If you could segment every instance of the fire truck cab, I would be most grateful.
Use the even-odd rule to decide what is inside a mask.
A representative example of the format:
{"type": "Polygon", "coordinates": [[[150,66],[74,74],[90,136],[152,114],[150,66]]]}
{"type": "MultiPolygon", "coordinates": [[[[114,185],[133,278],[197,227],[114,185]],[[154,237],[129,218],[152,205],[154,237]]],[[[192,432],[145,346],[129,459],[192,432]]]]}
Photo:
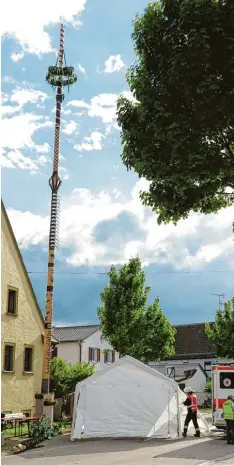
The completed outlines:
{"type": "Polygon", "coordinates": [[[226,427],[225,421],[223,415],[223,404],[227,399],[229,395],[234,395],[234,361],[227,362],[221,361],[213,361],[211,366],[212,372],[212,415],[213,425],[220,429],[225,429],[226,427]]]}

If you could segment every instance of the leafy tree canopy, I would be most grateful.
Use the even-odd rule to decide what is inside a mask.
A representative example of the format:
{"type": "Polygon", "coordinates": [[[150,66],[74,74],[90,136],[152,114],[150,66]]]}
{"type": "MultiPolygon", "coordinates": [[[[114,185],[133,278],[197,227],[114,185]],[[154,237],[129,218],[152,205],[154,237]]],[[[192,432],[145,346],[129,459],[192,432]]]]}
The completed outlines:
{"type": "Polygon", "coordinates": [[[224,304],[224,310],[217,310],[214,325],[206,324],[206,333],[208,337],[214,345],[216,353],[219,358],[223,358],[234,359],[234,297],[225,303],[224,304]]]}
{"type": "Polygon", "coordinates": [[[159,360],[167,357],[174,353],[175,332],[172,328],[170,322],[164,314],[160,307],[159,299],[157,298],[154,303],[147,306],[147,300],[150,289],[150,287],[145,286],[145,274],[141,269],[141,262],[139,257],[130,259],[128,263],[122,266],[119,271],[112,265],[109,274],[109,283],[101,294],[102,305],[98,309],[98,314],[101,324],[101,330],[104,337],[113,347],[114,349],[122,355],[129,355],[140,360],[159,360]]]}
{"type": "Polygon", "coordinates": [[[52,358],[51,365],[51,384],[52,388],[56,391],[56,397],[65,397],[75,391],[76,384],[81,381],[90,376],[95,372],[95,367],[87,363],[83,363],[71,364],[58,357],[54,357],[56,358],[52,358]]]}
{"type": "Polygon", "coordinates": [[[187,217],[190,211],[200,212],[206,214],[212,213],[233,203],[234,195],[225,193],[228,189],[231,194],[234,189],[234,19],[234,0],[164,0],[149,4],[142,16],[137,16],[134,25],[133,38],[137,60],[127,73],[127,80],[135,100],[129,100],[121,96],[118,101],[117,112],[118,122],[122,130],[122,140],[123,148],[122,159],[127,168],[135,171],[150,182],[149,192],[140,193],[143,204],[151,206],[158,215],[158,223],[172,221],[176,223],[179,219],[187,217]]]}

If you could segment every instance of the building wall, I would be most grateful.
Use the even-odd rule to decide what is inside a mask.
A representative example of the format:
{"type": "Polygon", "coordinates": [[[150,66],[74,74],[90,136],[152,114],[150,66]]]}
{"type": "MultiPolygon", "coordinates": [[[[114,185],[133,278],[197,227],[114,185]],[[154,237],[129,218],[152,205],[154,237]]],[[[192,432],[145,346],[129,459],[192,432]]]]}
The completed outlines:
{"type": "MultiPolygon", "coordinates": [[[[97,330],[96,332],[89,337],[84,341],[82,343],[82,362],[89,362],[89,348],[95,348],[100,349],[100,362],[95,362],[95,366],[96,370],[98,370],[102,369],[105,365],[104,359],[104,355],[103,351],[108,350],[112,351],[113,350],[112,346],[103,339],[101,338],[101,334],[100,330],[97,330]]],[[[115,361],[119,360],[119,355],[115,351],[115,361]]]]}
{"type": "MultiPolygon", "coordinates": [[[[101,334],[98,329],[95,333],[90,336],[84,341],[81,344],[81,361],[80,360],[80,355],[79,342],[60,342],[58,346],[57,355],[68,362],[73,364],[77,362],[85,362],[89,362],[89,348],[100,349],[100,362],[94,362],[96,370],[100,370],[101,368],[105,366],[103,350],[108,350],[112,351],[114,349],[103,339],[101,339],[101,334]]],[[[115,351],[115,361],[119,360],[119,355],[115,351]]]]}
{"type": "MultiPolygon", "coordinates": [[[[180,382],[180,380],[183,376],[182,371],[180,371],[182,368],[180,363],[179,367],[179,371],[177,367],[177,370],[175,376],[175,381],[180,384],[183,385],[192,387],[194,391],[198,393],[203,392],[206,384],[206,376],[205,374],[199,366],[197,366],[197,369],[194,376],[180,382]]],[[[161,367],[165,368],[165,372],[162,372],[166,374],[166,367],[170,366],[174,367],[178,365],[179,364],[163,364],[158,362],[156,363],[150,363],[150,367],[155,368],[153,369],[157,370],[158,366],[163,366],[161,367]]],[[[186,364],[186,371],[188,368],[188,364],[190,363],[186,364]]]]}
{"type": "MultiPolygon", "coordinates": [[[[164,365],[173,366],[174,366],[178,364],[183,364],[196,363],[200,364],[202,368],[206,371],[209,366],[205,364],[207,364],[212,362],[212,358],[208,359],[201,358],[193,359],[193,358],[191,359],[188,358],[188,359],[169,360],[160,362],[164,365]]],[[[209,376],[209,373],[206,374],[209,376]]]]}
{"type": "Polygon", "coordinates": [[[80,362],[80,346],[79,342],[61,342],[57,347],[57,356],[61,358],[70,363],[74,364],[78,362],[80,362]]]}
{"type": "Polygon", "coordinates": [[[2,338],[1,342],[2,356],[2,403],[1,410],[15,413],[27,411],[33,414],[35,402],[34,397],[35,392],[41,390],[42,366],[42,334],[44,331],[43,324],[43,320],[38,311],[32,292],[30,288],[13,239],[4,214],[2,213],[2,254],[1,273],[2,298],[1,296],[2,314],[2,338]],[[15,343],[15,355],[14,372],[10,373],[3,372],[4,364],[4,343],[15,343]],[[18,291],[18,315],[7,315],[8,286],[15,287],[18,291]],[[24,345],[33,346],[33,363],[34,373],[24,373],[24,345]]]}
{"type": "Polygon", "coordinates": [[[206,377],[202,370],[198,368],[196,372],[193,377],[189,378],[187,381],[181,382],[186,384],[186,386],[191,386],[191,387],[194,391],[195,392],[200,393],[198,392],[203,392],[206,384],[206,377]]]}

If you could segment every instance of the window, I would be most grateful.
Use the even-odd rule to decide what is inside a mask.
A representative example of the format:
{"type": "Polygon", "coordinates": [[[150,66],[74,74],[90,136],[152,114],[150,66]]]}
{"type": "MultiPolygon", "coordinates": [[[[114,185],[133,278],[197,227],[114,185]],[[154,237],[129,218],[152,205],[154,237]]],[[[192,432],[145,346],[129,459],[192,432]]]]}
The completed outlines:
{"type": "Polygon", "coordinates": [[[96,348],[89,348],[89,362],[100,362],[100,349],[96,348]]]}
{"type": "Polygon", "coordinates": [[[33,348],[31,347],[25,347],[24,356],[24,372],[33,372],[33,348]]]}
{"type": "Polygon", "coordinates": [[[58,356],[58,349],[56,345],[52,350],[52,358],[53,358],[58,356]]]}
{"type": "Polygon", "coordinates": [[[4,359],[4,371],[9,372],[13,372],[14,370],[14,362],[15,352],[15,348],[14,344],[5,344],[4,359]]]}
{"type": "Polygon", "coordinates": [[[204,365],[204,367],[207,377],[211,378],[211,361],[206,361],[204,365]]]}
{"type": "Polygon", "coordinates": [[[233,389],[234,387],[234,371],[230,372],[221,372],[220,375],[220,388],[223,389],[233,389]]]}
{"type": "Polygon", "coordinates": [[[8,295],[7,312],[8,314],[15,315],[17,314],[17,309],[18,295],[17,290],[9,288],[8,289],[8,295]]]}
{"type": "Polygon", "coordinates": [[[104,363],[111,363],[115,362],[115,351],[107,350],[104,353],[104,363]]]}
{"type": "Polygon", "coordinates": [[[112,361],[112,356],[110,351],[106,350],[104,353],[104,363],[111,363],[112,361]]]}

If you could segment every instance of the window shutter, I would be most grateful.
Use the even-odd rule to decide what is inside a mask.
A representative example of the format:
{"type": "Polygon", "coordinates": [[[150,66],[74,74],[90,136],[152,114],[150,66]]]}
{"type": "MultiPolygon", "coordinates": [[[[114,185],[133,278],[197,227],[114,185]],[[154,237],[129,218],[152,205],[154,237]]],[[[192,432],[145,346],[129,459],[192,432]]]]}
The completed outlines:
{"type": "Polygon", "coordinates": [[[93,348],[89,347],[89,362],[93,361],[92,360],[92,349],[93,348]]]}
{"type": "Polygon", "coordinates": [[[115,351],[112,351],[112,363],[116,362],[115,361],[115,351]]]}
{"type": "Polygon", "coordinates": [[[104,363],[107,363],[107,353],[105,351],[104,356],[104,363]]]}
{"type": "Polygon", "coordinates": [[[100,349],[97,349],[97,362],[100,362],[100,349]]]}

